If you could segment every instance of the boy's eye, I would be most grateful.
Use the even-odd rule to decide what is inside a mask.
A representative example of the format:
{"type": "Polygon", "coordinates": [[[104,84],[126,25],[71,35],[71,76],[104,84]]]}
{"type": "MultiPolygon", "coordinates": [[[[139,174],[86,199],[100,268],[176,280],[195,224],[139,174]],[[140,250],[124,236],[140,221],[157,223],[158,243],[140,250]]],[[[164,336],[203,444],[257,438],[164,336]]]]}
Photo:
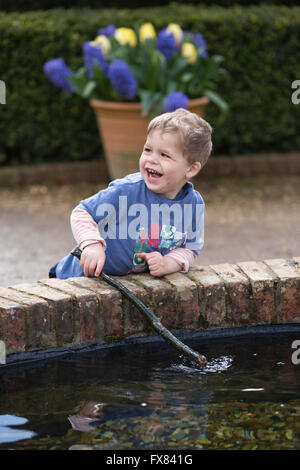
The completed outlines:
{"type": "Polygon", "coordinates": [[[170,158],[170,156],[165,153],[161,153],[161,156],[168,158],[170,158]]]}
{"type": "Polygon", "coordinates": [[[144,148],[144,152],[149,152],[152,150],[150,148],[146,147],[144,148]]]}

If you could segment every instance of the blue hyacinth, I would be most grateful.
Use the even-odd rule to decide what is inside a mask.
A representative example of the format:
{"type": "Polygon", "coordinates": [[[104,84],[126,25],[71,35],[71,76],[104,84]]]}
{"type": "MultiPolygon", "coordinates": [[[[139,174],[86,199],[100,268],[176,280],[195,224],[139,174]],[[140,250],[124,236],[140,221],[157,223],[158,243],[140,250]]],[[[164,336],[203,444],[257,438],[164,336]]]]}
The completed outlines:
{"type": "Polygon", "coordinates": [[[137,82],[134,77],[126,62],[120,59],[114,59],[109,66],[108,72],[108,76],[114,88],[124,97],[128,99],[132,99],[135,98],[137,91],[137,82]]]}
{"type": "Polygon", "coordinates": [[[187,104],[189,100],[189,98],[182,92],[178,92],[174,91],[169,94],[166,98],[164,102],[164,109],[166,112],[170,112],[174,111],[179,108],[182,108],[187,109],[187,104]]]}
{"type": "Polygon", "coordinates": [[[202,34],[201,34],[198,33],[193,35],[194,40],[197,46],[202,49],[201,55],[204,57],[208,57],[206,42],[202,34]]]}
{"type": "Polygon", "coordinates": [[[74,75],[74,72],[67,66],[62,58],[55,58],[57,59],[52,59],[48,61],[44,64],[43,70],[50,82],[59,87],[71,93],[73,89],[72,83],[69,81],[68,77],[74,75]]]}
{"type": "Polygon", "coordinates": [[[172,32],[169,31],[165,28],[159,32],[157,39],[157,47],[158,49],[165,57],[168,60],[172,57],[175,52],[176,48],[176,43],[175,38],[172,32]]]}
{"type": "Polygon", "coordinates": [[[98,29],[98,35],[103,35],[109,38],[114,35],[116,28],[116,26],[112,24],[111,24],[107,26],[108,27],[98,29]]]}
{"type": "Polygon", "coordinates": [[[93,68],[94,64],[97,64],[106,76],[108,68],[108,64],[105,59],[102,52],[101,48],[95,47],[90,44],[90,41],[86,41],[83,46],[84,65],[87,71],[88,77],[90,79],[93,75],[93,68]]]}

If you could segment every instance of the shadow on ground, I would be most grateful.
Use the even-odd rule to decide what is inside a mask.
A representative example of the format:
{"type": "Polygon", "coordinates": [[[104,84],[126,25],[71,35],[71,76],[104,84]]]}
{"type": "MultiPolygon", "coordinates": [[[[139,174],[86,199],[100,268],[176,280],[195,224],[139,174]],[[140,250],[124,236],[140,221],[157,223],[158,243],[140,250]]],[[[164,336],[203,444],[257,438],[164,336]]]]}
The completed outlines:
{"type": "MultiPolygon", "coordinates": [[[[208,181],[198,180],[195,185],[202,195],[206,203],[205,245],[196,263],[205,265],[254,260],[259,261],[272,258],[288,258],[300,255],[300,176],[260,176],[262,177],[238,179],[231,178],[208,181]]],[[[75,246],[69,220],[71,211],[80,200],[89,196],[98,191],[102,187],[90,186],[74,186],[51,187],[36,185],[21,189],[0,189],[0,242],[1,246],[0,285],[7,286],[19,283],[29,282],[48,277],[48,269],[75,246]]]]}

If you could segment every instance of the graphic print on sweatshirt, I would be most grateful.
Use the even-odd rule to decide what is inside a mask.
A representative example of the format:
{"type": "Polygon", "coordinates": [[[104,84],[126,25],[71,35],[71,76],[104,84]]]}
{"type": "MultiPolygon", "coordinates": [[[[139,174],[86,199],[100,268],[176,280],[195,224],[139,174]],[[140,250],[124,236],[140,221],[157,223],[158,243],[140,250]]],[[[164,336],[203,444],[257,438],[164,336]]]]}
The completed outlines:
{"type": "Polygon", "coordinates": [[[169,225],[161,225],[157,223],[152,223],[149,228],[149,232],[143,227],[139,227],[134,251],[133,262],[134,267],[130,272],[141,272],[146,270],[147,261],[137,256],[138,253],[145,253],[153,251],[160,251],[162,255],[164,255],[171,250],[178,248],[185,244],[187,236],[187,233],[182,233],[177,231],[175,226],[169,225]]]}

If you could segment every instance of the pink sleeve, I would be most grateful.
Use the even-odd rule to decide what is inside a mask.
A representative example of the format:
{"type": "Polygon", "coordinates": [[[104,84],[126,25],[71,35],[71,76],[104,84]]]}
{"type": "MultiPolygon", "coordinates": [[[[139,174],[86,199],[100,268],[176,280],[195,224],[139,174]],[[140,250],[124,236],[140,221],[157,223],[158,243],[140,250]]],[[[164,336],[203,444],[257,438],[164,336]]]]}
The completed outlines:
{"type": "Polygon", "coordinates": [[[196,256],[191,250],[183,248],[178,248],[171,251],[164,256],[169,257],[175,260],[181,267],[182,268],[180,272],[184,273],[188,272],[189,268],[193,263],[195,259],[196,256]]]}
{"type": "Polygon", "coordinates": [[[94,243],[98,241],[102,243],[106,248],[106,244],[104,240],[101,236],[99,232],[97,224],[88,212],[80,208],[76,207],[72,212],[70,220],[71,224],[73,235],[80,249],[82,249],[89,245],[94,243]]]}

